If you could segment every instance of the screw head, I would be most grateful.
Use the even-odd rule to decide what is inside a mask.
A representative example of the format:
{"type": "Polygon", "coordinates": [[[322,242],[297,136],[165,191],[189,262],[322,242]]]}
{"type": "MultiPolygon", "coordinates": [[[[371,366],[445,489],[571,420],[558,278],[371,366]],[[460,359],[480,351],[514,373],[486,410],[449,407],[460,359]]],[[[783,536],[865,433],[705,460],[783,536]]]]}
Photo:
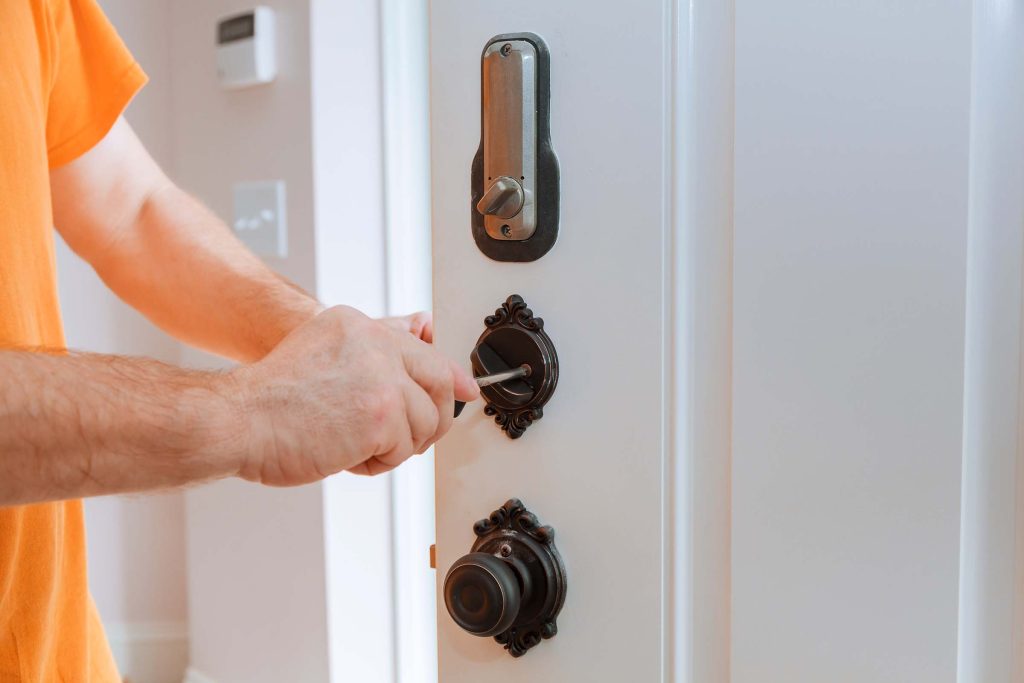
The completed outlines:
{"type": "Polygon", "coordinates": [[[508,544],[504,544],[500,547],[499,552],[500,556],[506,558],[512,555],[512,547],[508,544]]]}
{"type": "Polygon", "coordinates": [[[503,56],[507,56],[512,52],[512,47],[510,43],[505,43],[501,48],[499,53],[503,56]]]}
{"type": "Polygon", "coordinates": [[[509,225],[506,224],[501,226],[501,232],[503,236],[508,237],[511,235],[511,229],[509,225]]]}

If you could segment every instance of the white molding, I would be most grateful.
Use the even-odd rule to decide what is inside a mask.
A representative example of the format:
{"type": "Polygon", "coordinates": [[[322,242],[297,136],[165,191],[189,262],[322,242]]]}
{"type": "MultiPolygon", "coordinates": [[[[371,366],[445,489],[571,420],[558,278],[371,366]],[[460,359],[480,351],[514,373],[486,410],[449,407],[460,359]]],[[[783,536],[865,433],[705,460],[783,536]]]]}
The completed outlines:
{"type": "MultiPolygon", "coordinates": [[[[398,315],[431,308],[432,296],[430,173],[428,2],[402,0],[384,0],[380,3],[381,23],[385,221],[387,289],[387,314],[398,315]]],[[[428,567],[428,549],[435,539],[434,462],[432,451],[407,462],[390,475],[392,487],[392,547],[395,641],[395,683],[435,683],[437,679],[437,622],[434,571],[428,567]]]]}
{"type": "MultiPolygon", "coordinates": [[[[373,317],[386,315],[388,307],[386,241],[383,92],[381,49],[381,10],[376,0],[345,2],[314,0],[309,4],[313,138],[313,167],[317,296],[327,304],[346,303],[373,317]],[[339,80],[338,64],[359,64],[359,68],[339,80]]],[[[391,477],[358,477],[344,473],[327,479],[323,484],[328,668],[330,682],[394,680],[395,657],[391,477]]]]}
{"type": "Polygon", "coordinates": [[[667,270],[671,275],[670,309],[665,312],[670,338],[668,363],[673,375],[668,398],[669,471],[665,475],[667,507],[665,558],[669,600],[665,623],[666,681],[689,683],[730,680],[733,256],[733,211],[735,0],[694,0],[672,3],[670,43],[674,50],[666,86],[672,94],[670,123],[670,219],[673,225],[667,270]]]}
{"type": "Polygon", "coordinates": [[[963,442],[957,679],[959,683],[1007,683],[1024,680],[1024,590],[1024,546],[1019,540],[1024,529],[1024,448],[1021,426],[1024,422],[1024,230],[1021,219],[1024,206],[1024,89],[1019,72],[1024,53],[1024,29],[1019,6],[999,0],[982,0],[974,4],[971,103],[963,442]]]}
{"type": "Polygon", "coordinates": [[[193,667],[190,666],[186,671],[183,683],[217,683],[214,679],[201,672],[193,667]]]}

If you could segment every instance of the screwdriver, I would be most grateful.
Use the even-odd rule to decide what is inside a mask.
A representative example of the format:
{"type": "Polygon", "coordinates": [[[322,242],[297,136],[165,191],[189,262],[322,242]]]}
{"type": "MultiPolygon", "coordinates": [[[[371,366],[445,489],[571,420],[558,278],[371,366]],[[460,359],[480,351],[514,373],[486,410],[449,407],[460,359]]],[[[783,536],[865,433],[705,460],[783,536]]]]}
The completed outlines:
{"type": "MultiPolygon", "coordinates": [[[[475,380],[480,388],[516,379],[529,377],[532,372],[531,368],[528,364],[524,364],[516,368],[487,375],[476,377],[475,380]]],[[[455,401],[454,417],[458,417],[467,403],[460,401],[455,401]]]]}

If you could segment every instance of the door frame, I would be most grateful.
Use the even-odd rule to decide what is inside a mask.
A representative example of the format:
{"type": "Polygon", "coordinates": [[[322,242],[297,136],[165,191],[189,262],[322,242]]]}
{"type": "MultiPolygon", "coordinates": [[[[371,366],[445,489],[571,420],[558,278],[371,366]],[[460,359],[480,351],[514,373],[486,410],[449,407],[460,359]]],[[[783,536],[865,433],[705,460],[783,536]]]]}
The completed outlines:
{"type": "Polygon", "coordinates": [[[667,271],[672,279],[666,319],[672,319],[670,348],[673,376],[669,387],[668,464],[666,483],[668,546],[664,550],[669,587],[671,620],[666,626],[664,681],[691,683],[730,680],[731,592],[732,362],[735,0],[694,0],[690,3],[666,2],[673,50],[666,73],[666,88],[671,96],[669,156],[671,242],[668,252],[672,261],[667,271]]]}

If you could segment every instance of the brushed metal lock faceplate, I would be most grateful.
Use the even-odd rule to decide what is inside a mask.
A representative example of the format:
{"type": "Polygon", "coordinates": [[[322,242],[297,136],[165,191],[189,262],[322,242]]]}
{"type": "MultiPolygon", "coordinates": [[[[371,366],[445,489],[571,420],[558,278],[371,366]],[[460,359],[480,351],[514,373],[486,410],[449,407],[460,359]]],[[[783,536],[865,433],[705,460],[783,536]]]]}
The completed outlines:
{"type": "Polygon", "coordinates": [[[558,164],[550,143],[549,121],[549,54],[543,40],[532,33],[495,36],[484,48],[481,67],[481,142],[472,168],[473,233],[479,247],[487,256],[499,261],[533,261],[546,253],[556,240],[558,224],[558,164]]]}
{"type": "Polygon", "coordinates": [[[510,40],[491,43],[484,51],[482,87],[483,106],[484,194],[477,204],[477,210],[483,215],[486,232],[491,238],[499,240],[526,240],[536,231],[536,157],[537,123],[536,99],[537,51],[533,44],[525,40],[510,40]]]}

